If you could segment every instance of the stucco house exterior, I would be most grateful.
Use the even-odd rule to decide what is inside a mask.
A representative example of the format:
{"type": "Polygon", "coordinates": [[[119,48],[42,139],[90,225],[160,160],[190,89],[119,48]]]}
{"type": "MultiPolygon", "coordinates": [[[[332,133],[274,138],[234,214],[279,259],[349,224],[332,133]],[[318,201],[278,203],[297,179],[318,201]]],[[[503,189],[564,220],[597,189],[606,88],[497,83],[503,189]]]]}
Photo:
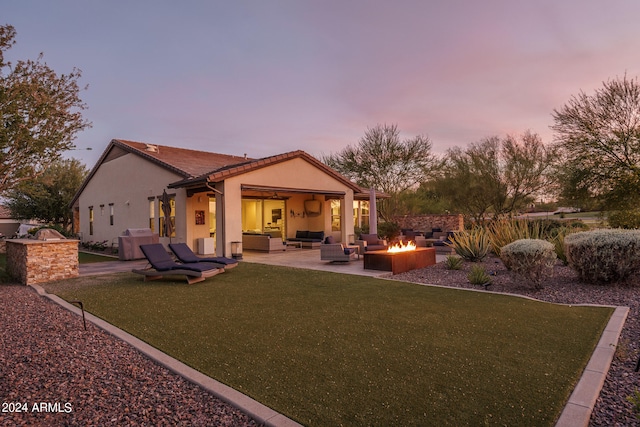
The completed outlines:
{"type": "Polygon", "coordinates": [[[185,242],[196,251],[199,238],[215,244],[215,254],[230,256],[232,242],[242,242],[243,233],[269,233],[283,241],[296,235],[297,230],[324,231],[325,236],[333,236],[338,241],[346,242],[353,239],[354,224],[368,217],[369,193],[337,172],[303,151],[295,151],[257,159],[114,139],[109,144],[72,201],[72,206],[79,234],[83,241],[107,241],[116,242],[126,229],[149,228],[160,235],[160,243],[185,242]],[[165,191],[170,195],[172,208],[170,219],[165,218],[160,197],[165,191]],[[165,236],[163,223],[167,220],[173,224],[172,236],[165,236]]]}

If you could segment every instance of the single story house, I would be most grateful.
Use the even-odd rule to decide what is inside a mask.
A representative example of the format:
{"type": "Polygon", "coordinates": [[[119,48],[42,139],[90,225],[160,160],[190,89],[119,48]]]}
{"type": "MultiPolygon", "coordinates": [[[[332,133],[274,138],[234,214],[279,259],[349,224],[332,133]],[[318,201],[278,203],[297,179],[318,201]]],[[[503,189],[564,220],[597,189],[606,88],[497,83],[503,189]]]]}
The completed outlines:
{"type": "Polygon", "coordinates": [[[354,224],[367,223],[369,193],[339,173],[303,151],[294,151],[258,159],[115,139],[109,144],[75,196],[71,204],[82,241],[103,241],[116,242],[126,229],[149,228],[160,236],[160,243],[184,242],[198,252],[230,256],[233,242],[242,242],[244,233],[267,234],[283,241],[294,237],[299,230],[319,231],[344,243],[353,239],[354,224]],[[169,195],[171,210],[169,218],[165,217],[161,200],[164,191],[169,195]],[[165,235],[165,221],[172,221],[172,236],[165,235]]]}

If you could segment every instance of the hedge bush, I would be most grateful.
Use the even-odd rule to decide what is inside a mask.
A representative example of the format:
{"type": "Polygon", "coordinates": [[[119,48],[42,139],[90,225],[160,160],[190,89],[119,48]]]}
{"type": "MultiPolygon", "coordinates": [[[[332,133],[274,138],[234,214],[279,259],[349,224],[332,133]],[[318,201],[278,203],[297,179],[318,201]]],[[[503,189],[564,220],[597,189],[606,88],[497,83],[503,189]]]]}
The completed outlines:
{"type": "Polygon", "coordinates": [[[507,268],[521,275],[530,281],[536,289],[542,289],[544,280],[552,276],[555,263],[557,258],[554,245],[548,241],[537,239],[521,239],[513,242],[502,247],[500,253],[500,257],[507,268]]]}
{"type": "Polygon", "coordinates": [[[571,234],[564,238],[566,256],[569,266],[574,269],[582,280],[592,283],[607,283],[624,280],[632,274],[640,270],[640,230],[604,229],[596,230],[571,234]]]}

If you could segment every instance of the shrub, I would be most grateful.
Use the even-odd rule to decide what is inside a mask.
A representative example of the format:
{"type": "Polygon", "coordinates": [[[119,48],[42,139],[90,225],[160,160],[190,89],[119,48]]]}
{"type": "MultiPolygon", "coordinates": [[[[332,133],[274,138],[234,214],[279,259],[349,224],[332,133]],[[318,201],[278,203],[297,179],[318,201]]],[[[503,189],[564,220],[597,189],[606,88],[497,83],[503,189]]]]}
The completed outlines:
{"type": "Polygon", "coordinates": [[[582,280],[593,283],[606,283],[623,280],[640,269],[640,230],[604,229],[576,233],[566,236],[564,240],[568,264],[576,271],[582,280]]]}
{"type": "Polygon", "coordinates": [[[444,264],[447,269],[452,270],[460,270],[462,267],[463,259],[460,257],[451,255],[447,255],[446,259],[444,264]]]}
{"type": "Polygon", "coordinates": [[[547,241],[538,239],[521,239],[504,246],[501,251],[500,257],[507,268],[521,275],[531,281],[536,289],[542,289],[544,279],[552,276],[555,263],[557,258],[554,245],[547,241]]]}
{"type": "Polygon", "coordinates": [[[640,391],[636,388],[632,394],[628,396],[626,400],[630,403],[632,404],[633,411],[636,415],[636,419],[640,419],[640,391]]]}
{"type": "Polygon", "coordinates": [[[385,222],[378,224],[378,237],[385,239],[389,242],[393,241],[396,238],[400,235],[401,229],[400,225],[394,222],[385,222]]]}
{"type": "Polygon", "coordinates": [[[612,212],[608,217],[608,221],[610,226],[615,228],[632,229],[640,229],[640,210],[634,210],[625,210],[612,212]]]}
{"type": "Polygon", "coordinates": [[[471,270],[468,274],[467,277],[470,283],[474,285],[482,285],[486,286],[491,284],[491,277],[486,271],[484,267],[480,265],[474,265],[471,270]]]}
{"type": "Polygon", "coordinates": [[[449,237],[451,243],[448,243],[455,251],[459,255],[466,260],[474,262],[480,261],[486,257],[491,247],[489,237],[485,230],[481,228],[475,228],[468,231],[460,231],[455,233],[449,237]]]}

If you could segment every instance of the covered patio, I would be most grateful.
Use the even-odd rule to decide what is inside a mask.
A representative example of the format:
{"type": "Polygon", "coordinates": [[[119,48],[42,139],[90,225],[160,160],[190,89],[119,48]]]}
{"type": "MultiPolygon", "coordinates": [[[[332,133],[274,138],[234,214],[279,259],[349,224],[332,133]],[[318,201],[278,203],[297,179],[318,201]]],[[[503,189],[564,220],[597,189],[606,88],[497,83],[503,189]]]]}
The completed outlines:
{"type": "MultiPolygon", "coordinates": [[[[334,264],[320,260],[320,250],[292,250],[272,253],[267,253],[251,251],[244,252],[242,262],[247,262],[324,271],[373,277],[390,277],[391,273],[377,270],[365,270],[363,258],[346,263],[334,264]]],[[[127,261],[121,261],[115,260],[111,262],[107,262],[84,264],[80,264],[79,269],[79,275],[82,276],[108,274],[116,272],[127,272],[134,268],[145,268],[147,260],[127,261]]],[[[445,260],[446,256],[437,254],[436,258],[437,263],[445,260]]]]}

